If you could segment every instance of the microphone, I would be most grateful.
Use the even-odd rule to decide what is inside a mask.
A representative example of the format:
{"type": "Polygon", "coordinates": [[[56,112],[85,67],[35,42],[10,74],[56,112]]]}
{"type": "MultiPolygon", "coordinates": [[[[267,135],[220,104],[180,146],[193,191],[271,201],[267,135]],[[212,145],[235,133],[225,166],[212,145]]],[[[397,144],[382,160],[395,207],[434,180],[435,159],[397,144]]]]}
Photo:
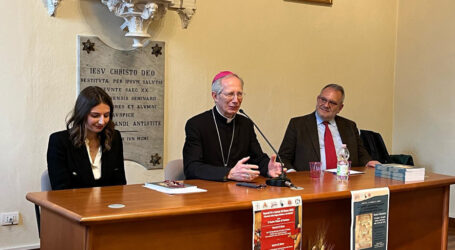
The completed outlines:
{"type": "Polygon", "coordinates": [[[270,186],[288,187],[292,187],[293,185],[290,180],[291,179],[287,178],[286,174],[283,170],[284,165],[278,153],[274,147],[272,145],[267,138],[262,132],[260,129],[254,122],[243,110],[244,109],[239,109],[240,114],[248,119],[252,122],[254,126],[259,132],[276,155],[279,162],[281,166],[281,171],[282,169],[280,176],[266,180],[266,184],[270,186]]]}

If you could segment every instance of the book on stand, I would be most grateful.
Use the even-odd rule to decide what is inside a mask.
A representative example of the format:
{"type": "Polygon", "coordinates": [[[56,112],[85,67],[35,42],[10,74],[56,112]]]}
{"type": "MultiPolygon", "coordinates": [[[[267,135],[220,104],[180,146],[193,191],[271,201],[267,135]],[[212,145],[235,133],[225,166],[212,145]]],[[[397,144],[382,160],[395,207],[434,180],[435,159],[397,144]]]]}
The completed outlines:
{"type": "Polygon", "coordinates": [[[169,194],[184,194],[189,193],[206,192],[207,190],[199,188],[197,186],[189,184],[184,183],[180,181],[165,181],[161,182],[145,182],[144,187],[157,191],[169,194]]]}
{"type": "Polygon", "coordinates": [[[421,168],[407,165],[397,164],[377,164],[375,167],[375,176],[384,178],[388,178],[396,180],[406,181],[420,181],[424,180],[425,176],[425,168],[421,168]]]}

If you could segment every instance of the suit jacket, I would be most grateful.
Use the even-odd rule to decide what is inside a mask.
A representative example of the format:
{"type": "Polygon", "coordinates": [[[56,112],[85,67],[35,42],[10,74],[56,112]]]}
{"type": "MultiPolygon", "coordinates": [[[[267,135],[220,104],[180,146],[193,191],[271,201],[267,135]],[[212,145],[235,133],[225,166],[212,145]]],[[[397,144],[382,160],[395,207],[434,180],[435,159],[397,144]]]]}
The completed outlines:
{"type": "MultiPolygon", "coordinates": [[[[221,116],[215,109],[204,112],[188,120],[185,127],[186,137],[183,151],[184,171],[186,179],[201,179],[219,181],[226,181],[226,177],[232,167],[234,167],[239,160],[245,157],[250,156],[248,163],[258,165],[261,175],[267,176],[268,170],[269,157],[263,152],[258,141],[251,121],[241,115],[237,115],[234,119],[235,125],[234,137],[228,164],[224,167],[216,128],[214,122],[212,112],[214,112],[220,131],[221,138],[223,131],[226,126],[226,119],[221,116]]],[[[224,145],[229,145],[230,137],[229,137],[224,145]]],[[[227,152],[223,155],[227,158],[227,152]]]]}
{"type": "MultiPolygon", "coordinates": [[[[286,132],[279,150],[279,154],[283,162],[288,169],[294,169],[298,171],[305,171],[309,170],[309,162],[316,161],[321,161],[320,152],[320,148],[315,114],[314,112],[304,116],[292,118],[289,123],[286,132]]],[[[354,122],[345,118],[336,115],[335,120],[343,144],[346,144],[350,154],[350,159],[352,162],[352,166],[364,166],[371,158],[361,142],[358,130],[354,122]]]]}
{"type": "Polygon", "coordinates": [[[69,132],[65,130],[54,133],[50,136],[47,154],[48,169],[51,185],[53,190],[80,188],[101,186],[120,185],[126,184],[125,172],[124,169],[123,148],[121,136],[119,131],[115,130],[114,136],[110,151],[104,151],[103,138],[101,138],[101,145],[103,145],[103,151],[101,159],[102,164],[101,169],[101,178],[95,181],[88,154],[85,144],[79,148],[74,146],[69,137],[69,132]]]}

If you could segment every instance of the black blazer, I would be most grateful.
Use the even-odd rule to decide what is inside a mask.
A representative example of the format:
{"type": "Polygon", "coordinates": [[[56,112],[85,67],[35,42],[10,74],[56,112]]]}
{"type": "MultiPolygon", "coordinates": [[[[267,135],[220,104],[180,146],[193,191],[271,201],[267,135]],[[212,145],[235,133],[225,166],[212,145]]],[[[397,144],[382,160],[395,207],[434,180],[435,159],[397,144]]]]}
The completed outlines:
{"type": "Polygon", "coordinates": [[[121,136],[119,131],[115,130],[110,151],[103,151],[102,156],[101,178],[95,181],[87,150],[85,144],[79,148],[75,147],[70,140],[68,131],[66,130],[54,133],[50,136],[47,154],[48,169],[51,185],[53,190],[80,188],[91,187],[117,185],[125,185],[126,181],[124,168],[123,149],[121,136]]]}
{"type": "MultiPolygon", "coordinates": [[[[319,141],[315,114],[314,112],[304,116],[292,118],[289,123],[286,132],[279,150],[279,154],[283,162],[288,169],[292,168],[298,171],[305,171],[309,170],[309,162],[316,161],[321,161],[319,141]]],[[[342,142],[347,145],[347,147],[350,153],[350,159],[352,162],[352,166],[365,166],[367,162],[371,160],[371,158],[361,142],[356,124],[352,121],[336,115],[335,120],[342,142]]]]}

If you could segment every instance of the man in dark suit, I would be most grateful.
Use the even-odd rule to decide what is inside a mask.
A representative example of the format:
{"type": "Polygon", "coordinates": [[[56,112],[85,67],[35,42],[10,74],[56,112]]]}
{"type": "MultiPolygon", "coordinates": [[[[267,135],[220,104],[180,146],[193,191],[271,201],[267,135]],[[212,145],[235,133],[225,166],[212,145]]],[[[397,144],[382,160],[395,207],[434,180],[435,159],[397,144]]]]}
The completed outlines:
{"type": "Polygon", "coordinates": [[[322,162],[322,169],[336,168],[336,153],[341,146],[345,143],[350,153],[351,166],[369,166],[374,167],[378,162],[372,160],[362,143],[355,122],[336,115],[343,109],[344,94],[344,90],[342,86],[335,84],[329,84],[322,89],[317,99],[316,109],[313,113],[303,116],[292,118],[289,123],[286,132],[279,150],[279,154],[286,168],[301,171],[309,170],[309,162],[322,162]]]}

